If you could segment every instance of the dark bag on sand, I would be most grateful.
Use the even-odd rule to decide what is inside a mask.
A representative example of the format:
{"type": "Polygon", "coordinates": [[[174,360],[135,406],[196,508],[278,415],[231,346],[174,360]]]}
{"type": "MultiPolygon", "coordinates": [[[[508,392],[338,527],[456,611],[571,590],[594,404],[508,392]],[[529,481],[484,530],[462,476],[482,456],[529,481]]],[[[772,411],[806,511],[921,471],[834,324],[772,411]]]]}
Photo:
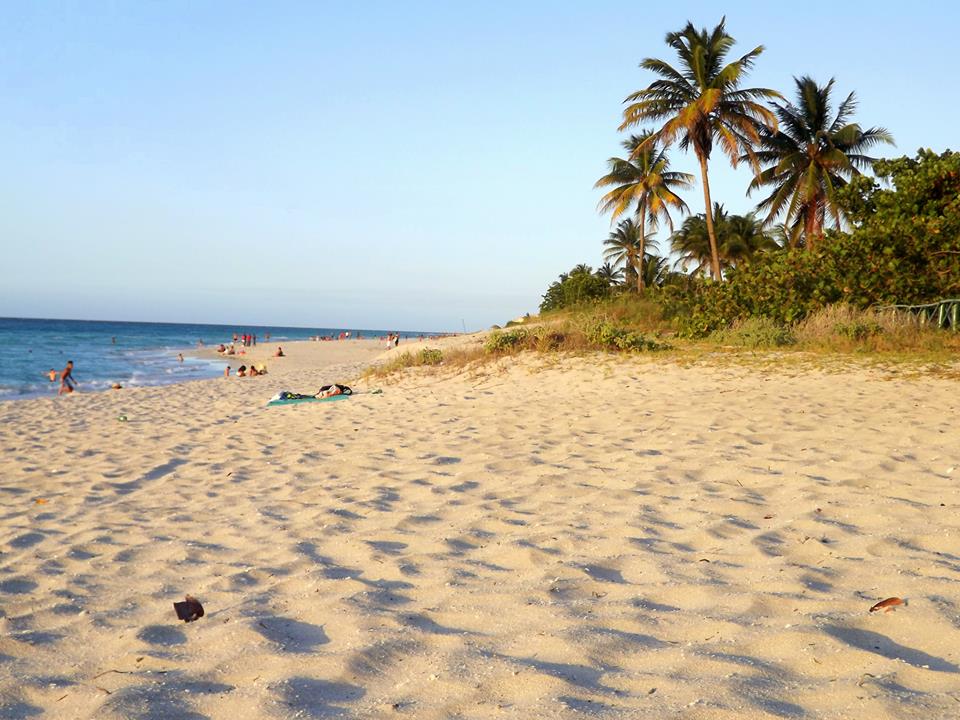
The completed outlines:
{"type": "Polygon", "coordinates": [[[285,391],[279,393],[275,399],[280,400],[287,400],[308,399],[315,396],[307,395],[285,391]]]}
{"type": "Polygon", "coordinates": [[[331,385],[326,385],[320,388],[316,394],[320,395],[329,391],[335,387],[340,391],[340,394],[347,395],[352,395],[353,393],[352,389],[348,386],[337,384],[331,385]]]}

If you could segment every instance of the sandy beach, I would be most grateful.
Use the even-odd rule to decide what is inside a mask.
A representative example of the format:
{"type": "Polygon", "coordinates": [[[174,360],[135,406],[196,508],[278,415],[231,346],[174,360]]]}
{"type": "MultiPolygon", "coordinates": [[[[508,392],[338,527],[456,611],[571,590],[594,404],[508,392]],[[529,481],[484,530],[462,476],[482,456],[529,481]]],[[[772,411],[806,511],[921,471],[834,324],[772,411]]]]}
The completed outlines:
{"type": "MultiPolygon", "coordinates": [[[[266,375],[0,404],[0,718],[518,718],[954,718],[960,716],[960,457],[955,433],[960,400],[957,383],[932,377],[893,379],[859,367],[837,372],[697,363],[689,368],[655,356],[509,360],[477,372],[410,372],[390,381],[355,382],[363,366],[384,355],[383,342],[285,343],[286,359],[269,359],[266,375]],[[340,402],[266,408],[275,391],[312,392],[330,381],[351,383],[359,394],[340,402]],[[171,604],[189,594],[203,602],[205,617],[188,624],[178,621],[171,604]],[[907,601],[892,611],[867,612],[874,603],[894,595],[907,601]]],[[[247,364],[276,350],[262,345],[247,364]]]]}

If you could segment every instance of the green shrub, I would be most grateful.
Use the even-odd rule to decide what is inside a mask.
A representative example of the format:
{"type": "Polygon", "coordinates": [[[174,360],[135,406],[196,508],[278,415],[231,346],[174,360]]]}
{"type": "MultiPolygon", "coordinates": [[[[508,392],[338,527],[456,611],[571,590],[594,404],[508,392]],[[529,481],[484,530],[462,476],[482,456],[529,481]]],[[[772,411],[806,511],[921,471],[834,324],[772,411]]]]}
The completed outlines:
{"type": "Polygon", "coordinates": [[[592,273],[589,268],[580,269],[577,267],[568,274],[561,275],[560,279],[551,284],[546,292],[540,305],[541,312],[561,309],[599,300],[609,296],[612,290],[609,282],[592,273]]]}
{"type": "Polygon", "coordinates": [[[655,350],[661,348],[660,344],[647,338],[641,333],[627,330],[614,324],[607,319],[594,319],[584,325],[583,330],[589,343],[601,349],[627,351],[638,351],[655,350]]]}
{"type": "Polygon", "coordinates": [[[420,351],[418,360],[420,365],[440,365],[443,361],[443,352],[439,349],[425,348],[420,351]]]}
{"type": "Polygon", "coordinates": [[[833,330],[835,334],[848,339],[856,341],[864,340],[871,336],[879,334],[883,331],[878,322],[862,321],[855,321],[848,323],[838,323],[834,326],[833,330]]]}
{"type": "Polygon", "coordinates": [[[492,353],[504,353],[512,351],[522,344],[526,342],[530,335],[529,331],[525,328],[519,328],[507,331],[492,331],[485,342],[484,347],[487,352],[492,353]]]}
{"type": "Polygon", "coordinates": [[[769,348],[780,347],[794,344],[796,340],[791,327],[776,322],[767,317],[757,317],[737,321],[728,328],[715,331],[709,337],[716,342],[724,344],[753,348],[769,348]]]}

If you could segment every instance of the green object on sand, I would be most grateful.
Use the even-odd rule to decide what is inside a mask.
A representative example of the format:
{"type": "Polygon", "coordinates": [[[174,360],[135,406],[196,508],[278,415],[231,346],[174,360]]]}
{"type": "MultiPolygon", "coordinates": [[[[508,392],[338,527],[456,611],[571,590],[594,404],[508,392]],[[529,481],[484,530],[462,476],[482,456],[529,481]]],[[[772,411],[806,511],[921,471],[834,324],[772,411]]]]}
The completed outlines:
{"type": "Polygon", "coordinates": [[[320,398],[312,397],[292,399],[274,400],[267,403],[268,406],[290,405],[306,403],[335,401],[348,399],[351,395],[343,394],[320,398]]]}
{"type": "Polygon", "coordinates": [[[117,420],[121,422],[126,422],[127,420],[127,416],[125,415],[122,415],[118,416],[117,420]]]}

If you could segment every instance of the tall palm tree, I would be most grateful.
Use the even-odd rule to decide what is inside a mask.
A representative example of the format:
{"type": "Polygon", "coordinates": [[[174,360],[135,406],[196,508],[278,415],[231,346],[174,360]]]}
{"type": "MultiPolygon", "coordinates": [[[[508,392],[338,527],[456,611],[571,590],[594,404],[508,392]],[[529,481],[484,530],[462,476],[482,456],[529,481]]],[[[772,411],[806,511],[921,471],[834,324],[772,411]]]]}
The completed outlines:
{"type": "Polygon", "coordinates": [[[598,268],[595,274],[602,279],[606,280],[609,285],[615,285],[619,283],[623,274],[622,270],[607,262],[598,268]]]}
{"type": "Polygon", "coordinates": [[[659,147],[648,130],[639,135],[632,135],[621,143],[628,154],[628,159],[613,157],[608,160],[608,172],[595,183],[595,188],[612,187],[600,200],[599,207],[602,212],[611,212],[611,223],[632,208],[639,225],[640,248],[636,256],[639,263],[636,275],[638,292],[643,290],[645,283],[645,275],[642,267],[645,250],[646,224],[649,220],[652,231],[657,228],[661,218],[666,221],[671,233],[674,229],[670,208],[685,212],[689,211],[685,202],[677,195],[676,190],[691,186],[694,177],[687,173],[669,171],[669,160],[664,149],[659,147]]]}
{"type": "Polygon", "coordinates": [[[796,86],[796,103],[773,104],[781,130],[761,129],[757,160],[765,167],[750,184],[748,194],[761,187],[772,187],[772,192],[758,204],[758,210],[767,212],[766,222],[771,222],[780,215],[784,215],[784,222],[802,234],[807,246],[813,245],[822,234],[828,217],[838,228],[844,215],[836,200],[836,190],[846,185],[851,177],[871,168],[875,160],[863,153],[881,143],[893,144],[893,138],[886,129],[879,127],[862,130],[858,124],[849,122],[856,108],[855,94],[851,92],[840,104],[832,118],[831,94],[835,80],[831,79],[826,85],[820,86],[811,77],[793,78],[796,86]]]}
{"type": "Polygon", "coordinates": [[[626,97],[621,130],[649,121],[664,123],[645,143],[658,141],[667,148],[678,140],[682,150],[692,148],[699,162],[704,195],[706,223],[711,254],[711,269],[714,280],[721,279],[720,259],[713,219],[708,174],[708,164],[715,141],[735,167],[744,154],[750,155],[753,145],[758,142],[760,129],[765,126],[776,127],[776,117],[761,101],[769,99],[783,99],[778,92],[762,88],[741,88],[740,84],[764,48],[759,46],[741,57],[725,64],[726,58],[736,41],[725,31],[725,18],[710,32],[705,28],[698,32],[690,21],[681,31],[669,33],[665,41],[678,55],[679,69],[660,59],[646,58],[639,66],[660,76],[646,88],[626,97]]]}
{"type": "Polygon", "coordinates": [[[625,279],[629,284],[640,283],[636,279],[641,264],[638,258],[642,249],[655,248],[656,244],[651,233],[644,238],[641,234],[640,225],[632,218],[626,218],[619,223],[604,242],[606,249],[603,256],[605,261],[611,262],[615,266],[624,266],[625,279]]]}
{"type": "MultiPolygon", "coordinates": [[[[776,250],[781,247],[774,237],[763,230],[762,222],[751,213],[746,215],[729,215],[718,202],[712,209],[721,269],[727,269],[752,258],[758,253],[776,250]]],[[[679,229],[670,238],[671,248],[679,257],[676,264],[685,270],[693,265],[693,274],[705,272],[712,262],[712,251],[705,214],[699,214],[687,218],[679,229]]]]}

